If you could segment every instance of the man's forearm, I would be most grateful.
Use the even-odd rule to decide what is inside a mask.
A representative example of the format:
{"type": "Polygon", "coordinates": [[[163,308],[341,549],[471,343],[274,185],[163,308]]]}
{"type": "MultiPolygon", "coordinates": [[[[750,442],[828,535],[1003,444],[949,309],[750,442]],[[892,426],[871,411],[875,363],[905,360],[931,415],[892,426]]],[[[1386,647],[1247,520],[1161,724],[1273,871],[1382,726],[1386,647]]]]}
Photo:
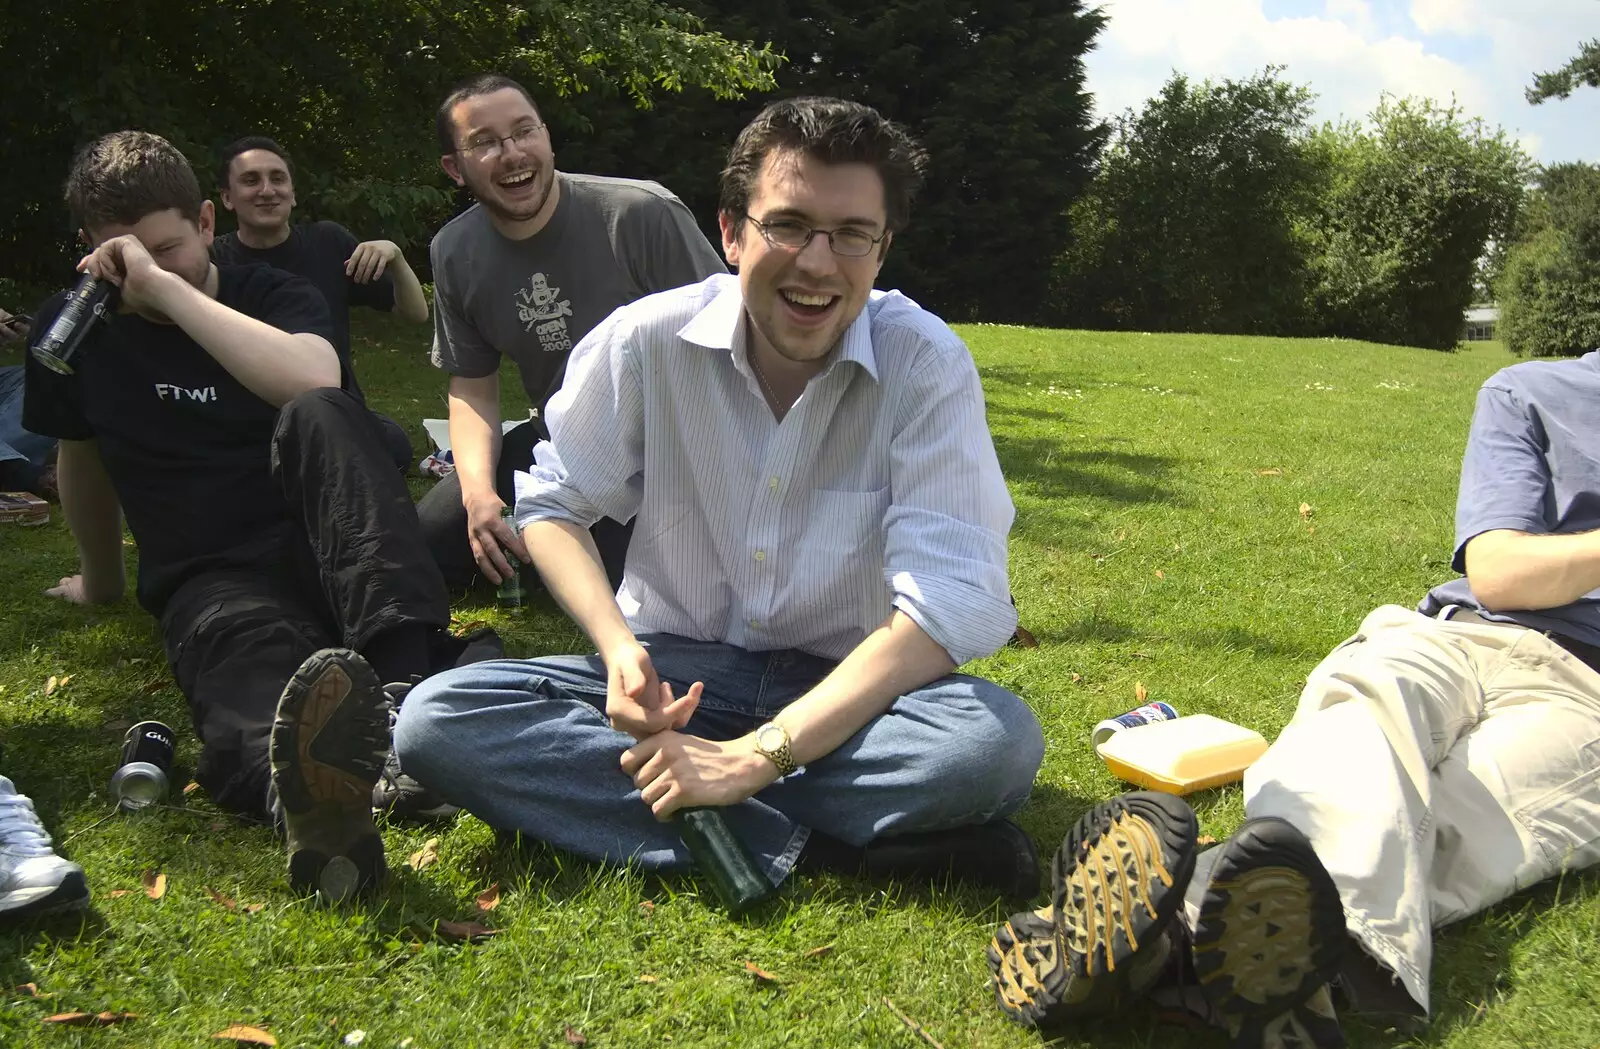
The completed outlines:
{"type": "Polygon", "coordinates": [[[58,483],[64,512],[77,547],[85,597],[91,602],[106,603],[118,600],[123,594],[125,581],[120,504],[93,441],[61,441],[58,456],[58,483]]]}
{"type": "Polygon", "coordinates": [[[1493,530],[1474,537],[1466,546],[1466,569],[1471,590],[1486,609],[1497,612],[1546,609],[1562,606],[1600,588],[1600,531],[1572,534],[1533,534],[1512,530],[1493,530]]]}
{"type": "Polygon", "coordinates": [[[328,341],[314,335],[289,333],[229,308],[175,275],[161,285],[159,308],[201,346],[246,388],[274,407],[280,407],[299,394],[320,387],[337,387],[340,382],[339,360],[328,341]]]}
{"type": "Polygon", "coordinates": [[[521,534],[530,556],[551,594],[568,614],[587,634],[603,657],[619,646],[634,642],[634,637],[615,600],[598,551],[588,530],[568,522],[546,520],[531,522],[521,534]]]}
{"type": "Polygon", "coordinates": [[[909,617],[897,610],[878,628],[868,635],[833,671],[805,695],[788,706],[774,720],[789,733],[792,757],[800,766],[830,753],[891,705],[895,699],[952,672],[956,667],[946,651],[909,617]]]}
{"type": "Polygon", "coordinates": [[[412,323],[425,323],[429,318],[429,310],[425,294],[419,280],[401,253],[396,258],[390,272],[395,292],[395,312],[403,319],[412,323]]]}
{"type": "Polygon", "coordinates": [[[449,432],[454,463],[464,496],[495,490],[495,469],[500,447],[498,375],[479,378],[451,377],[448,396],[449,432]]]}

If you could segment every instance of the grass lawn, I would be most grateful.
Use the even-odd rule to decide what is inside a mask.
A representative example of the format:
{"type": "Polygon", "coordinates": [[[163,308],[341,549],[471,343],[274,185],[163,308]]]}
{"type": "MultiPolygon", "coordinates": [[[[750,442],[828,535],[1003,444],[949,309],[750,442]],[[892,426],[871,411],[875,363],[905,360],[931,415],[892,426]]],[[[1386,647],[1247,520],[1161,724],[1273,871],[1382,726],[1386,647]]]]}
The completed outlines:
{"type": "MultiPolygon", "coordinates": [[[[198,794],[139,817],[111,815],[106,788],[128,723],[155,716],[181,729],[180,759],[195,754],[185,704],[162,663],[153,622],[129,598],[110,611],[70,608],[40,593],[74,565],[72,540],[58,516],[47,528],[0,527],[6,598],[0,609],[0,767],[33,797],[67,854],[87,867],[95,897],[88,913],[0,929],[0,1046],[199,1046],[231,1023],[270,1028],[281,1046],[361,1045],[379,1049],[478,1046],[927,1046],[885,1003],[888,999],[944,1046],[1038,1046],[1039,1036],[1009,1024],[991,1002],[982,951],[1002,910],[963,889],[885,886],[829,877],[795,877],[779,901],[740,923],[724,918],[692,880],[601,869],[543,849],[497,851],[491,829],[467,815],[446,827],[385,832],[394,877],[382,895],[353,910],[322,910],[288,893],[281,850],[268,829],[232,823],[198,794]],[[105,1029],[46,1027],[41,1017],[76,1010],[138,1013],[130,1023],[105,1029]],[[447,943],[434,931],[438,920],[478,920],[500,931],[480,944],[447,943]],[[406,859],[436,836],[438,861],[413,870],[406,859]],[[154,900],[140,886],[145,871],[165,874],[166,894],[154,900]],[[499,907],[480,914],[474,898],[498,883],[499,907]],[[31,982],[45,998],[10,989],[31,982]]],[[[1018,818],[1050,851],[1084,807],[1120,789],[1089,748],[1090,725],[1133,706],[1136,686],[1188,713],[1209,712],[1274,735],[1289,717],[1306,671],[1378,603],[1412,604],[1448,571],[1457,470],[1476,387],[1511,358],[1495,344],[1447,354],[1343,342],[1058,332],[979,326],[964,329],[984,375],[994,437],[1018,507],[1011,572],[1024,623],[1042,642],[1035,650],[1008,649],[970,668],[1021,693],[1037,711],[1050,743],[1038,788],[1018,818]]],[[[1581,1047],[1600,1044],[1597,880],[1568,877],[1440,936],[1433,982],[1438,1019],[1420,1045],[1581,1047]]],[[[362,380],[374,405],[413,424],[444,411],[441,376],[425,363],[426,332],[362,315],[356,328],[362,380]]],[[[572,650],[582,639],[548,606],[509,620],[477,598],[457,604],[460,619],[493,621],[517,656],[572,650]]],[[[1081,1028],[1056,1045],[1223,1047],[1220,1034],[1161,1025],[1143,1013],[1081,1028]]],[[[1237,787],[1197,796],[1204,833],[1224,837],[1243,816],[1237,787]]],[[[1347,1024],[1354,1046],[1404,1045],[1396,1035],[1347,1024]]]]}

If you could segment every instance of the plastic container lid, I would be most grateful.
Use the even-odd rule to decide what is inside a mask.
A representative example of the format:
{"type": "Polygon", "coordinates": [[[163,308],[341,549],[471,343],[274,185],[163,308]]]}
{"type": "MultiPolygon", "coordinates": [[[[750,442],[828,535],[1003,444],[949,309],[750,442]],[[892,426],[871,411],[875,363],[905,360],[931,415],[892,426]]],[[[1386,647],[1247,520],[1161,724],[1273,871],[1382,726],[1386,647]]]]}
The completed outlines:
{"type": "Polygon", "coordinates": [[[1259,733],[1209,715],[1199,714],[1125,729],[1095,748],[1110,770],[1122,779],[1145,788],[1180,795],[1240,780],[1245,770],[1264,753],[1268,745],[1259,733]]]}

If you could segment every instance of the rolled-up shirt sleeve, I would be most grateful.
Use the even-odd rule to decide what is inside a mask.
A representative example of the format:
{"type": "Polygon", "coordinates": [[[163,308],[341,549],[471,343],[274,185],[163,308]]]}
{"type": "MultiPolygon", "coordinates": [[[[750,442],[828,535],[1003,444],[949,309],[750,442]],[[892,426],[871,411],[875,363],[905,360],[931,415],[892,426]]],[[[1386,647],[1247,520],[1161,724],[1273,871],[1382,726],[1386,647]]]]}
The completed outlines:
{"type": "Polygon", "coordinates": [[[1012,635],[1018,621],[1007,578],[1007,536],[1015,515],[987,426],[981,383],[969,353],[958,343],[931,346],[915,369],[891,443],[891,501],[886,517],[885,580],[893,593],[892,604],[916,622],[958,664],[996,652],[1012,635]]]}
{"type": "Polygon", "coordinates": [[[551,439],[535,446],[532,469],[516,474],[515,524],[519,531],[535,520],[560,520],[587,528],[604,516],[626,524],[639,510],[643,487],[643,407],[641,371],[625,306],[584,337],[570,354],[563,384],[549,402],[547,413],[551,439]]]}
{"type": "Polygon", "coordinates": [[[1492,379],[1480,389],[1463,460],[1456,515],[1456,545],[1451,564],[1455,570],[1465,572],[1465,547],[1474,537],[1490,530],[1508,529],[1540,535],[1552,531],[1551,473],[1544,451],[1547,441],[1539,419],[1523,404],[1515,392],[1492,379]]]}

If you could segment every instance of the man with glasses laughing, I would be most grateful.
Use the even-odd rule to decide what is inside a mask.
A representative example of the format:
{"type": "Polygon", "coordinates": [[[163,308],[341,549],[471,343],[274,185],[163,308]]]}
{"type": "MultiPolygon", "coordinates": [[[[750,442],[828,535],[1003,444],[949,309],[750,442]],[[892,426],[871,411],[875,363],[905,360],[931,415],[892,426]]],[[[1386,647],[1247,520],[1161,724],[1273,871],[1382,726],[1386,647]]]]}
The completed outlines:
{"type": "Polygon", "coordinates": [[[738,137],[723,175],[719,217],[725,257],[740,270],[621,308],[576,347],[531,472],[517,475],[516,524],[548,588],[592,639],[598,654],[485,662],[431,679],[412,692],[395,728],[403,765],[426,785],[489,822],[596,860],[673,869],[690,861],[670,818],[684,809],[717,805],[774,885],[801,866],[913,878],[959,877],[1010,898],[1029,898],[1040,886],[1035,846],[1007,817],[1027,799],[1044,750],[1039,723],[1017,695],[956,668],[999,649],[1017,624],[1007,585],[1007,536],[1014,514],[986,422],[980,379],[966,346],[944,323],[900,294],[872,290],[895,231],[905,226],[925,156],[904,130],[863,104],[804,97],[771,104],[738,137]],[[588,528],[602,517],[637,523],[621,589],[613,596],[588,528]]]}
{"type": "MultiPolygon", "coordinates": [[[[417,506],[430,549],[452,589],[468,587],[478,573],[497,584],[530,554],[501,515],[512,499],[512,473],[530,466],[532,446],[546,435],[542,409],[560,385],[571,348],[616,308],[649,294],[699,281],[725,268],[681,201],[658,183],[557,172],[549,130],[527,90],[507,77],[485,73],[461,84],[441,103],[435,120],[444,170],[479,202],[439,230],[430,248],[436,295],[433,364],[451,374],[448,398],[450,436],[456,469],[417,506]],[[524,389],[540,416],[501,436],[498,375],[503,355],[516,362],[524,389]]],[[[623,524],[602,519],[593,531],[613,583],[619,582],[629,531],[623,524]]]]}

